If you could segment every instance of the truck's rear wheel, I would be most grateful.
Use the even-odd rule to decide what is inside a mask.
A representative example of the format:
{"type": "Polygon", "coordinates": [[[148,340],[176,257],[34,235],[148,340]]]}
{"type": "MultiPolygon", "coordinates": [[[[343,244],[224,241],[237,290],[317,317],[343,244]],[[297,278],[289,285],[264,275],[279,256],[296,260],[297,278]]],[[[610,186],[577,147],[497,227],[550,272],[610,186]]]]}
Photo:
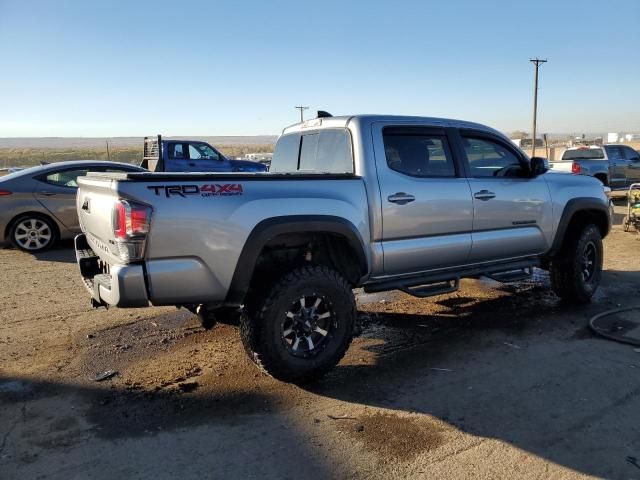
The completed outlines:
{"type": "Polygon", "coordinates": [[[561,250],[551,262],[550,275],[553,291],[563,299],[575,303],[588,303],[600,284],[603,260],[603,251],[601,234],[597,226],[590,224],[574,232],[569,233],[561,250]]]}
{"type": "Polygon", "coordinates": [[[334,367],[344,355],[351,341],[356,315],[356,304],[350,285],[340,274],[326,267],[318,266],[307,266],[293,271],[281,278],[264,296],[252,299],[244,309],[240,321],[240,333],[245,349],[253,361],[262,369],[274,377],[284,381],[301,382],[316,379],[334,367]]]}

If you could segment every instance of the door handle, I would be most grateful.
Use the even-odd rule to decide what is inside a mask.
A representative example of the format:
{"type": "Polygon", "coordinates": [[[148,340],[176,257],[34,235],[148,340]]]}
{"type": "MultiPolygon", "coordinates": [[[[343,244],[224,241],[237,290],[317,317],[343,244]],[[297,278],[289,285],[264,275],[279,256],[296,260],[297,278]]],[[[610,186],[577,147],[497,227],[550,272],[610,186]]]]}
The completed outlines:
{"type": "Polygon", "coordinates": [[[196,166],[196,164],[192,162],[188,164],[189,166],[194,167],[196,166]]]}
{"type": "Polygon", "coordinates": [[[474,194],[474,198],[484,201],[491,200],[489,199],[495,198],[496,194],[487,190],[482,190],[474,194]]]}
{"type": "Polygon", "coordinates": [[[53,196],[57,194],[54,192],[43,191],[39,193],[43,194],[41,195],[48,196],[53,196]]]}
{"type": "Polygon", "coordinates": [[[394,194],[389,196],[388,197],[388,201],[394,203],[401,205],[408,204],[406,203],[413,202],[416,198],[412,195],[408,194],[404,192],[398,192],[394,194]]]}

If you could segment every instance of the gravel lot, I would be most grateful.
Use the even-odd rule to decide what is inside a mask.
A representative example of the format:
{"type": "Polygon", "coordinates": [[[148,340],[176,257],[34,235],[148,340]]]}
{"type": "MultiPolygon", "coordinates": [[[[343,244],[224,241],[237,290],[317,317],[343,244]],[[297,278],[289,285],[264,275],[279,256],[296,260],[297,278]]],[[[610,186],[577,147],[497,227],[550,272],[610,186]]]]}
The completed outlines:
{"type": "MultiPolygon", "coordinates": [[[[361,333],[340,365],[320,383],[304,388],[280,383],[258,372],[244,355],[235,327],[222,325],[205,332],[192,314],[171,308],[92,310],[79,278],[70,245],[36,256],[8,249],[0,251],[0,478],[279,478],[572,478],[577,477],[640,478],[640,353],[627,346],[594,337],[586,325],[590,316],[617,306],[640,305],[640,241],[617,226],[605,242],[606,256],[603,286],[591,305],[579,308],[563,305],[545,287],[544,275],[524,284],[503,286],[490,281],[464,281],[459,293],[419,300],[402,294],[359,295],[361,333]],[[103,382],[93,381],[97,373],[112,369],[119,373],[103,382]]],[[[623,207],[617,207],[616,223],[620,224],[623,207]]]]}

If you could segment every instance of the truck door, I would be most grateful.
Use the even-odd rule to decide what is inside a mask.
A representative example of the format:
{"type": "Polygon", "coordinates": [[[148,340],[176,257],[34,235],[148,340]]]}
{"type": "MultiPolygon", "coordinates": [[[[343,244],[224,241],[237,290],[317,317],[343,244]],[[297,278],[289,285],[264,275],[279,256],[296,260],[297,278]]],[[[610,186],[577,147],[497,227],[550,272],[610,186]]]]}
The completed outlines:
{"type": "Polygon", "coordinates": [[[553,226],[552,205],[548,187],[543,176],[530,178],[523,167],[526,158],[505,140],[493,134],[468,130],[463,130],[460,137],[466,160],[473,201],[474,218],[470,261],[474,263],[500,259],[513,258],[543,253],[549,249],[553,226]]]}
{"type": "Polygon", "coordinates": [[[629,163],[625,158],[624,152],[621,146],[613,145],[609,145],[604,147],[607,153],[610,173],[609,177],[610,179],[609,185],[612,189],[619,188],[625,188],[628,186],[627,177],[627,164],[629,163]]]}
{"type": "Polygon", "coordinates": [[[193,168],[189,169],[188,144],[180,142],[169,142],[168,145],[166,158],[164,160],[164,170],[167,172],[183,172],[194,171],[193,168]]]}
{"type": "Polygon", "coordinates": [[[383,262],[385,275],[403,274],[434,269],[439,267],[461,265],[467,262],[471,248],[471,231],[473,219],[473,207],[468,181],[462,174],[454,156],[449,135],[445,129],[417,126],[397,127],[380,122],[373,125],[374,151],[381,197],[383,262]]]}
{"type": "Polygon", "coordinates": [[[640,155],[637,151],[630,147],[624,145],[623,151],[626,163],[626,167],[625,174],[626,178],[627,186],[629,186],[633,183],[640,183],[640,155]]]}

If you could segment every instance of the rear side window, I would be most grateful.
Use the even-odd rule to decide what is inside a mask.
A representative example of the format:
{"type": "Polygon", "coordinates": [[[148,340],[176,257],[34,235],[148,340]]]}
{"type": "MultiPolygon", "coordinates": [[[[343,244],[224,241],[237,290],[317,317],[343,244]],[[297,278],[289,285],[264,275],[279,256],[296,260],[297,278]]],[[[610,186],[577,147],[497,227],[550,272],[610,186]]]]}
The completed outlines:
{"type": "Polygon", "coordinates": [[[591,149],[586,148],[582,149],[569,150],[565,151],[562,157],[562,160],[587,159],[604,159],[604,154],[603,150],[599,148],[591,149]]]}
{"type": "Polygon", "coordinates": [[[387,164],[391,169],[409,176],[426,177],[455,177],[455,167],[446,136],[440,135],[413,133],[394,133],[394,129],[385,129],[383,136],[387,164]]]}
{"type": "Polygon", "coordinates": [[[353,165],[350,136],[345,129],[326,129],[302,134],[297,133],[282,136],[277,142],[270,170],[272,172],[293,172],[300,171],[324,173],[353,173],[353,165]]]}
{"type": "Polygon", "coordinates": [[[516,176],[520,173],[522,168],[518,156],[510,149],[499,142],[484,138],[463,137],[463,143],[469,166],[471,175],[473,177],[516,176]]]}
{"type": "Polygon", "coordinates": [[[48,174],[45,178],[45,181],[50,184],[58,186],[75,188],[78,187],[77,181],[78,177],[87,175],[88,170],[84,169],[77,169],[75,170],[68,170],[60,171],[48,174]]]}
{"type": "Polygon", "coordinates": [[[185,145],[181,143],[171,143],[169,146],[169,157],[172,159],[185,159],[187,158],[185,145]]]}

